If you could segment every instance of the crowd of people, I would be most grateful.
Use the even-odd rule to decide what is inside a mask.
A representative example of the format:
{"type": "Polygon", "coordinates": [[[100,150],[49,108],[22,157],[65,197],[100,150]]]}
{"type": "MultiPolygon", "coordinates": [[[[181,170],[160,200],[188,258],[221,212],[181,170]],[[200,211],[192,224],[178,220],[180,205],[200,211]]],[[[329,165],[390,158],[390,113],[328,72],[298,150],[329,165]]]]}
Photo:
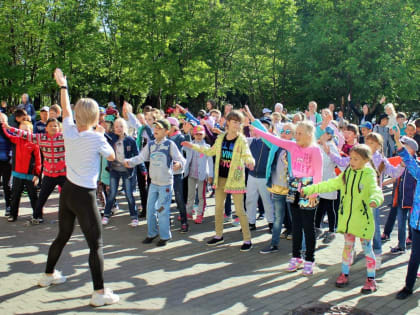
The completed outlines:
{"type": "Polygon", "coordinates": [[[405,113],[397,112],[391,103],[384,105],[384,113],[380,113],[385,97],[375,107],[364,104],[360,110],[348,95],[349,105],[358,120],[358,125],[347,121],[344,113],[331,104],[319,111],[315,101],[309,102],[307,110],[290,115],[280,102],[273,109],[264,108],[258,120],[247,105],[237,110],[227,103],[222,114],[212,99],[195,115],[180,105],[167,112],[146,105],[139,114],[133,113],[133,106],[125,102],[119,111],[113,102],[102,108],[91,98],[80,99],[73,107],[69,101],[66,76],[57,68],[55,79],[60,89],[61,105],[40,108],[39,121],[27,94],[23,94],[21,103],[11,114],[5,102],[0,106],[0,167],[8,222],[18,220],[19,201],[26,188],[34,213],[29,223],[36,225],[44,223],[43,207],[57,185],[60,190],[58,235],[50,247],[45,272],[39,282],[40,286],[62,283],[67,280],[55,267],[64,247],[71,236],[77,218],[90,248],[89,261],[94,287],[91,304],[97,306],[119,302],[118,295],[105,288],[103,281],[102,225],[112,224],[112,217],[118,206],[119,180],[128,203],[131,227],[138,227],[140,217],[147,219],[147,236],[142,242],[149,245],[157,239],[156,246],[165,246],[171,238],[171,202],[174,194],[181,233],[189,233],[192,221],[198,227],[203,223],[208,198],[215,198],[215,235],[206,242],[209,247],[224,243],[223,232],[224,224],[240,225],[243,239],[240,251],[247,252],[253,247],[251,231],[256,229],[256,220],[266,218],[271,242],[259,251],[262,255],[279,251],[280,239],[291,240],[291,258],[286,271],[293,273],[300,269],[305,277],[314,274],[316,246],[318,239],[327,245],[340,233],[344,234],[344,247],[342,255],[342,270],[336,281],[336,287],[348,286],[350,270],[355,255],[354,248],[356,237],[360,239],[366,258],[367,277],[361,293],[376,292],[375,274],[381,265],[384,242],[389,241],[394,224],[398,218],[398,242],[389,252],[401,255],[411,248],[405,287],[396,294],[401,300],[412,294],[420,261],[420,187],[415,185],[420,178],[419,150],[420,142],[420,118],[410,122],[405,113]],[[384,200],[383,186],[391,184],[393,188],[392,205],[382,234],[380,229],[379,210],[384,200]],[[135,204],[134,191],[139,188],[140,205],[135,204]],[[325,214],[328,220],[328,229],[322,230],[325,214]]]}

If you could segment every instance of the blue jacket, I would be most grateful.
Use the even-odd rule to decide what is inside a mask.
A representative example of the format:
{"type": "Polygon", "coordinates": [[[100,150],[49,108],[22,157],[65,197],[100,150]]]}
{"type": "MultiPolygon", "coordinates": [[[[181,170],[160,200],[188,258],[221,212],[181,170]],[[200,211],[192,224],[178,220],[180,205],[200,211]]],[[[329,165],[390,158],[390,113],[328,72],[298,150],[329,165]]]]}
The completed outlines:
{"type": "MultiPolygon", "coordinates": [[[[123,141],[124,151],[124,156],[126,160],[135,156],[139,153],[136,141],[131,137],[130,136],[126,136],[123,141]]],[[[114,148],[115,143],[119,140],[119,136],[113,133],[107,133],[106,137],[111,146],[114,148]]],[[[143,162],[142,164],[141,171],[143,172],[147,172],[146,168],[143,162]]],[[[131,176],[134,172],[135,168],[131,168],[129,170],[131,176]]],[[[112,161],[108,161],[108,166],[112,168],[112,161]]]]}
{"type": "Polygon", "coordinates": [[[249,170],[249,175],[258,178],[266,178],[266,173],[267,163],[269,155],[270,149],[263,141],[262,139],[256,138],[252,138],[248,141],[250,150],[255,161],[255,165],[253,170],[249,170]]]}
{"type": "MultiPolygon", "coordinates": [[[[0,134],[0,161],[9,161],[10,159],[11,147],[11,143],[9,139],[4,136],[0,134]]],[[[0,127],[1,129],[1,125],[0,127]]]]}
{"type": "MultiPolygon", "coordinates": [[[[416,185],[415,192],[414,191],[414,186],[410,186],[410,190],[409,188],[408,191],[414,192],[413,198],[414,198],[413,206],[410,219],[410,224],[413,229],[420,231],[420,185],[413,184],[416,185]]],[[[398,155],[402,157],[408,171],[415,179],[415,180],[420,181],[420,164],[416,161],[415,157],[411,156],[405,148],[397,151],[398,155]]]]}
{"type": "MultiPolygon", "coordinates": [[[[269,142],[264,139],[264,143],[268,146],[270,150],[268,156],[266,164],[266,171],[265,176],[267,181],[266,185],[270,188],[272,187],[272,173],[276,168],[279,156],[284,149],[281,148],[269,142]]],[[[261,130],[266,131],[266,129],[262,123],[258,120],[256,120],[251,124],[255,127],[261,130]]],[[[284,187],[287,188],[288,186],[287,172],[282,179],[284,179],[284,187]]],[[[287,155],[288,161],[290,157],[288,153],[287,155]]]]}

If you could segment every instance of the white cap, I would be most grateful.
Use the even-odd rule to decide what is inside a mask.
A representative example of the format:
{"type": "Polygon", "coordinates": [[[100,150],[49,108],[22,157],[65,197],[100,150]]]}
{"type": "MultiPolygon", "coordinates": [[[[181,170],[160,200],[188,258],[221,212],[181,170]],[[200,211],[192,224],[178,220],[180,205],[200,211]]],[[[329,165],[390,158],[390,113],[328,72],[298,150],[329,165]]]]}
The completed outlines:
{"type": "Polygon", "coordinates": [[[49,107],[47,106],[45,106],[41,108],[40,111],[44,111],[49,112],[49,107]]]}
{"type": "Polygon", "coordinates": [[[272,111],[270,109],[266,108],[265,107],[262,111],[263,114],[272,113],[272,111]]]}
{"type": "Polygon", "coordinates": [[[275,111],[277,111],[281,113],[283,110],[283,104],[281,103],[276,103],[275,106],[275,111]]]}

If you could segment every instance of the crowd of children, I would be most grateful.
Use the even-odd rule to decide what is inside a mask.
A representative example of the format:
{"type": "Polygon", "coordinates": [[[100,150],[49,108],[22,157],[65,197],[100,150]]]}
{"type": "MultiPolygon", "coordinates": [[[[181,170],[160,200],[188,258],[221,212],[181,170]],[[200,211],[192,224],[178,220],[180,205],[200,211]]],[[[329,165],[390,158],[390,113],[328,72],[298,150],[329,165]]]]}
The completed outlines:
{"type": "Polygon", "coordinates": [[[405,113],[397,113],[392,103],[386,104],[375,125],[373,121],[380,106],[363,106],[361,111],[347,98],[359,121],[359,125],[351,124],[343,118],[343,112],[335,113],[333,104],[318,113],[316,102],[311,101],[306,112],[287,117],[282,104],[276,104],[273,112],[265,107],[261,119],[256,119],[248,106],[236,111],[229,103],[222,114],[211,100],[196,116],[178,104],[170,114],[146,105],[136,116],[131,105],[125,102],[120,113],[113,102],[102,108],[92,99],[80,99],[72,109],[69,101],[66,76],[57,68],[55,78],[61,92],[61,106],[41,107],[39,120],[35,122],[34,109],[25,93],[22,102],[10,117],[0,112],[0,175],[3,183],[6,211],[9,223],[17,220],[21,195],[26,188],[33,210],[32,224],[43,224],[43,207],[57,184],[60,190],[58,234],[49,251],[45,273],[39,282],[41,286],[63,283],[66,279],[55,267],[63,248],[70,237],[77,217],[90,249],[89,261],[94,287],[91,304],[97,306],[118,302],[119,297],[103,285],[102,225],[112,224],[111,218],[118,205],[116,200],[120,179],[127,200],[132,227],[138,227],[139,218],[147,217],[147,236],[142,243],[149,244],[158,238],[156,246],[165,246],[171,238],[170,206],[174,195],[179,216],[181,234],[190,231],[189,220],[202,224],[207,204],[206,195],[211,183],[215,200],[215,235],[206,242],[209,247],[224,243],[223,232],[224,223],[231,218],[230,207],[233,200],[237,222],[241,227],[243,242],[239,250],[248,252],[253,247],[251,231],[256,229],[257,210],[266,219],[272,238],[268,246],[260,250],[261,255],[276,252],[281,238],[292,239],[290,262],[286,271],[293,272],[303,268],[303,275],[310,276],[314,273],[316,241],[320,239],[326,244],[334,240],[336,232],[344,234],[341,272],[336,281],[336,287],[348,286],[356,236],[360,239],[366,257],[367,279],[361,290],[365,294],[376,291],[375,272],[381,266],[383,242],[388,241],[393,222],[398,218],[398,244],[390,250],[392,254],[401,254],[412,247],[405,286],[396,297],[402,300],[412,294],[420,260],[420,189],[416,182],[420,177],[420,165],[417,159],[420,141],[420,119],[408,121],[405,113]],[[379,209],[384,200],[382,189],[385,182],[394,182],[393,204],[384,233],[380,234],[379,209]],[[137,184],[142,205],[137,207],[134,195],[137,184]],[[328,218],[328,228],[325,232],[321,229],[325,214],[328,218]]]}

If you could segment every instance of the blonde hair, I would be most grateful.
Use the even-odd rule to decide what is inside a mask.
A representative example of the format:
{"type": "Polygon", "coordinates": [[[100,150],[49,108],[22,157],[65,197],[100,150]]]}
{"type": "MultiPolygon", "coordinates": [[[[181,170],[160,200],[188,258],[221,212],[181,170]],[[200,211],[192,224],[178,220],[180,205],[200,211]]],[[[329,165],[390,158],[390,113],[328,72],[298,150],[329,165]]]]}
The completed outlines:
{"type": "Polygon", "coordinates": [[[315,101],[311,101],[307,104],[310,105],[308,104],[313,104],[315,106],[315,110],[317,110],[317,103],[315,101]]]}
{"type": "Polygon", "coordinates": [[[296,124],[296,129],[300,127],[304,129],[307,134],[307,135],[311,137],[311,143],[315,143],[315,128],[312,122],[305,120],[306,121],[301,121],[296,124]]]}
{"type": "Polygon", "coordinates": [[[91,127],[97,124],[99,117],[99,107],[96,101],[90,98],[83,98],[78,100],[74,108],[75,119],[78,127],[91,127]]]}
{"type": "Polygon", "coordinates": [[[128,126],[126,122],[123,118],[117,118],[113,123],[115,129],[115,125],[118,123],[122,123],[121,124],[123,128],[123,131],[125,135],[128,135],[128,126]]]}
{"type": "Polygon", "coordinates": [[[393,116],[396,116],[397,115],[396,112],[394,105],[391,103],[389,103],[384,106],[385,112],[388,107],[391,111],[393,116]]]}
{"type": "Polygon", "coordinates": [[[21,125],[25,125],[29,127],[32,132],[33,130],[33,126],[31,122],[26,120],[25,120],[21,122],[20,122],[19,126],[21,125]]]}
{"type": "Polygon", "coordinates": [[[61,107],[57,104],[55,104],[51,106],[49,110],[52,111],[53,111],[58,114],[59,113],[61,113],[61,107]]]}

